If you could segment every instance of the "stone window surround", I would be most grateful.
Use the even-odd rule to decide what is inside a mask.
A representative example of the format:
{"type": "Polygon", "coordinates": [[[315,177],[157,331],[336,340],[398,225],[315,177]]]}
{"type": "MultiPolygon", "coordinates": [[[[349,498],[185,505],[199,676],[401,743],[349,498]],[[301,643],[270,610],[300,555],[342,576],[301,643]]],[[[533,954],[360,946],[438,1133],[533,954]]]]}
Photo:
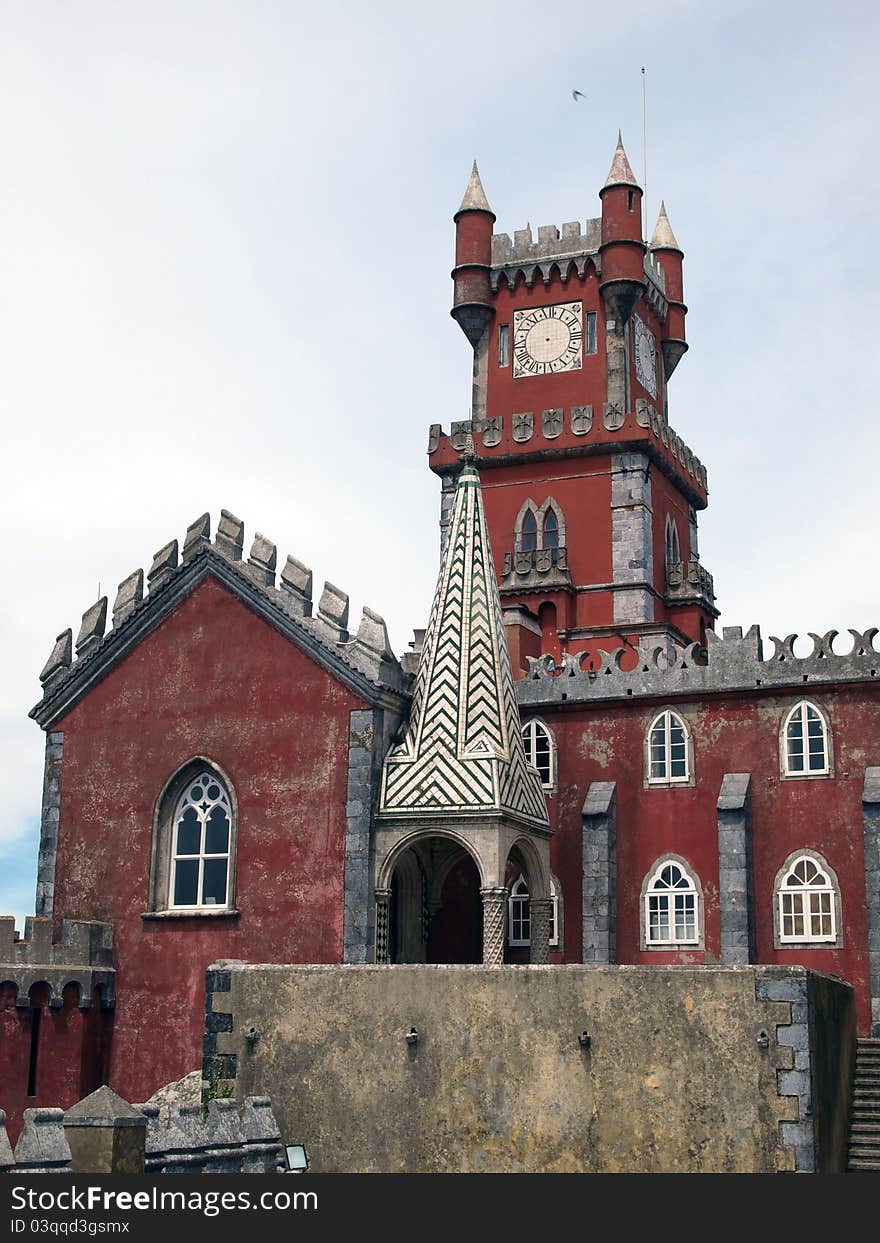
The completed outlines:
{"type": "MultiPolygon", "coordinates": [[[[522,721],[522,728],[524,744],[526,731],[533,724],[538,728],[543,730],[548,739],[549,747],[550,771],[550,779],[546,782],[542,781],[542,788],[547,793],[554,793],[557,789],[557,749],[553,732],[543,719],[539,717],[530,717],[522,721]]],[[[528,750],[526,757],[528,761],[528,750]]]]}
{"type": "Polygon", "coordinates": [[[666,569],[667,575],[671,564],[678,564],[682,561],[681,552],[681,547],[677,523],[668,513],[665,522],[665,534],[664,538],[666,569]]]}
{"type": "MultiPolygon", "coordinates": [[[[700,951],[705,949],[704,897],[700,879],[696,871],[685,858],[673,853],[666,853],[658,857],[649,868],[642,882],[639,901],[640,917],[640,949],[644,951],[684,952],[691,951],[700,951]],[[690,942],[668,942],[660,943],[648,941],[647,900],[650,882],[666,864],[675,864],[680,868],[691,883],[696,897],[696,910],[697,940],[690,942]]],[[[672,895],[675,890],[668,890],[672,895]]]]}
{"type": "Polygon", "coordinates": [[[543,549],[544,523],[548,510],[553,508],[558,524],[558,548],[566,548],[566,525],[564,513],[560,505],[552,496],[548,496],[540,507],[533,500],[527,499],[520,508],[515,521],[514,536],[514,548],[516,552],[522,552],[523,523],[526,515],[529,511],[534,515],[537,529],[536,546],[538,550],[543,549]]]}
{"type": "Polygon", "coordinates": [[[838,876],[822,854],[810,848],[800,847],[789,854],[774,877],[772,902],[773,906],[773,926],[774,950],[836,950],[844,947],[841,894],[838,876]],[[780,895],[783,881],[799,859],[804,857],[810,858],[827,876],[833,889],[833,909],[835,938],[826,940],[781,940],[781,906],[780,895]]]}
{"type": "Polygon", "coordinates": [[[645,789],[662,789],[695,786],[695,771],[693,733],[689,722],[683,714],[670,705],[664,705],[653,713],[645,730],[643,747],[644,755],[644,776],[643,785],[645,789]],[[656,722],[667,711],[681,722],[685,734],[687,775],[683,778],[650,778],[650,736],[656,722]]]}
{"type": "MultiPolygon", "coordinates": [[[[779,732],[779,765],[780,779],[785,781],[796,780],[822,780],[834,777],[833,736],[829,714],[819,703],[812,699],[800,698],[784,713],[779,732]],[[818,713],[823,724],[826,760],[826,765],[824,771],[788,771],[787,730],[791,716],[803,705],[808,705],[818,713]]],[[[805,749],[804,754],[806,760],[807,752],[807,740],[805,736],[804,741],[805,749]]]]}
{"type": "MultiPolygon", "coordinates": [[[[549,947],[556,952],[563,953],[563,907],[562,890],[559,879],[551,872],[549,882],[552,907],[549,947]],[[551,935],[555,926],[556,936],[551,935]]],[[[527,947],[531,945],[531,940],[513,940],[511,936],[513,903],[516,898],[528,897],[528,880],[524,872],[519,872],[512,884],[508,899],[507,944],[513,947],[527,947]],[[514,895],[513,890],[521,881],[526,887],[526,894],[514,895]]]]}
{"type": "Polygon", "coordinates": [[[197,755],[188,760],[171,775],[156,801],[153,818],[149,900],[145,918],[212,918],[236,915],[236,869],[239,811],[234,787],[228,775],[217,762],[203,755],[197,755]],[[187,783],[204,770],[214,772],[227,794],[232,813],[229,840],[227,904],[223,906],[183,908],[170,906],[170,879],[175,812],[181,795],[187,783]]]}

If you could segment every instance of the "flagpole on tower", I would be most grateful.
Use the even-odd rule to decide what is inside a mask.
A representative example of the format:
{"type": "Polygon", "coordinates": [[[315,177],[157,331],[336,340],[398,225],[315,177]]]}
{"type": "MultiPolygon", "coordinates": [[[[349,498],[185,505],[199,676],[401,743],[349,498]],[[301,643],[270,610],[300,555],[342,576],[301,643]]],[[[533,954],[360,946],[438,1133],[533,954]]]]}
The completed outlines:
{"type": "Polygon", "coordinates": [[[648,238],[648,205],[647,182],[647,145],[646,122],[646,72],[643,65],[641,69],[642,81],[642,132],[643,154],[643,202],[644,224],[644,237],[648,238]]]}

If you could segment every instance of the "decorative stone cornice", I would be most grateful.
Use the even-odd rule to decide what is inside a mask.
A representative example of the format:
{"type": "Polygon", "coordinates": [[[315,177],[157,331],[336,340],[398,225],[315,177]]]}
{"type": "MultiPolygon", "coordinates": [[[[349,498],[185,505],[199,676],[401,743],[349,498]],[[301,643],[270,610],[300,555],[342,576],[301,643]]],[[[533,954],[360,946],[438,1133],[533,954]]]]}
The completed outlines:
{"type": "Polygon", "coordinates": [[[77,645],[77,658],[73,660],[71,631],[62,632],[42,673],[43,697],[29,714],[44,728],[50,727],[209,576],[213,576],[349,688],[371,704],[386,702],[400,711],[410,682],[391,650],[383,618],[367,607],[354,637],[348,633],[348,596],[330,583],[325,584],[316,616],[312,617],[312,571],[289,556],[276,586],[277,549],[264,535],[256,534],[247,562],[243,562],[243,524],[224,509],[214,544],[210,542],[210,518],[205,514],[188,528],[181,559],[176,539],[159,550],[148,573],[149,594],[143,596],[141,571],[136,571],[121,584],[111,630],[105,634],[106,597],[85,613],[77,645]]]}

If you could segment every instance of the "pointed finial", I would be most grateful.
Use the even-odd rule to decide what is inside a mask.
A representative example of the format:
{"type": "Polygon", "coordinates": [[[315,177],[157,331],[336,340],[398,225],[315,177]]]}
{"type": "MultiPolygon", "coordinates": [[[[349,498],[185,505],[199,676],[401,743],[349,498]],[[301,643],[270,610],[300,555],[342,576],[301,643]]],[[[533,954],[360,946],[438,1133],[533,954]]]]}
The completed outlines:
{"type": "Polygon", "coordinates": [[[681,250],[672,230],[665,207],[665,202],[661,200],[661,206],[657,222],[650,245],[651,250],[663,249],[668,250],[681,250]]]}
{"type": "Polygon", "coordinates": [[[491,209],[482,185],[476,160],[474,160],[470,177],[465,193],[458,211],[460,213],[466,211],[482,211],[491,213],[491,209]]]}
{"type": "Polygon", "coordinates": [[[638,186],[623,145],[621,132],[619,130],[617,145],[607,179],[603,188],[620,184],[638,186]]]}

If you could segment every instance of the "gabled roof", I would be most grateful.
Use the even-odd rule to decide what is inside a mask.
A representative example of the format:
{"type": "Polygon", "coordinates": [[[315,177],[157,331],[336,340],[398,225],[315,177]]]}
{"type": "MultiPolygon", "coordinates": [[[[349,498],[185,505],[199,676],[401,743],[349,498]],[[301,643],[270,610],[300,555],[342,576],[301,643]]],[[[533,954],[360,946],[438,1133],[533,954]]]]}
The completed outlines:
{"type": "Polygon", "coordinates": [[[466,815],[499,813],[542,828],[549,824],[539,773],[527,764],[478,476],[473,464],[464,465],[456,489],[448,542],[417,672],[409,723],[404,740],[389,752],[383,768],[380,816],[423,818],[434,813],[466,815]]]}
{"type": "Polygon", "coordinates": [[[248,561],[242,561],[244,524],[224,509],[214,542],[210,538],[210,517],[206,514],[189,526],[180,558],[176,539],[159,550],[148,573],[148,593],[144,595],[142,570],[137,570],[120,584],[112,612],[112,628],[106,634],[107,600],[105,596],[84,612],[74,651],[73,630],[62,631],[41,674],[44,696],[29,714],[45,729],[66,712],[208,577],[213,576],[276,629],[359,696],[371,703],[386,702],[400,708],[406,697],[409,679],[391,651],[383,618],[366,607],[356,636],[348,633],[348,596],[329,582],[324,585],[316,616],[312,616],[312,571],[289,556],[276,586],[276,546],[257,532],[248,561]]]}

